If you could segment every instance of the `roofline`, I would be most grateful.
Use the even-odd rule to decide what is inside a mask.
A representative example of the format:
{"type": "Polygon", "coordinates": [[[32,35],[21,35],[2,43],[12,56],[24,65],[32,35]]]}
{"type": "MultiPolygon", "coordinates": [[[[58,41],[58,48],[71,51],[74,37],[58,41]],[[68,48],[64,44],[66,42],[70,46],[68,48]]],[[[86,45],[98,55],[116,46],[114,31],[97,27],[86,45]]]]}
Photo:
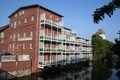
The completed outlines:
{"type": "Polygon", "coordinates": [[[20,10],[25,9],[38,7],[44,9],[57,15],[61,17],[65,17],[51,10],[37,4],[33,4],[35,5],[30,5],[21,7],[19,8],[10,15],[7,17],[10,18],[11,17],[20,10]]]}
{"type": "Polygon", "coordinates": [[[66,27],[63,27],[63,28],[71,31],[72,30],[66,27]]]}
{"type": "Polygon", "coordinates": [[[9,25],[8,23],[7,25],[0,27],[0,32],[4,31],[6,29],[10,26],[9,25]],[[2,29],[1,30],[1,28],[2,28],[2,29]]]}

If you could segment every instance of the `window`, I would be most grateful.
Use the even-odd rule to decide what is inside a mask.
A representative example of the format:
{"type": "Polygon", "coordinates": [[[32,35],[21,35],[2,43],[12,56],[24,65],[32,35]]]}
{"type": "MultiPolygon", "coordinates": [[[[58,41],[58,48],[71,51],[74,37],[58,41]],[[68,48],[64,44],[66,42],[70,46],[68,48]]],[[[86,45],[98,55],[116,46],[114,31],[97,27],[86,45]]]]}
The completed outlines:
{"type": "Polygon", "coordinates": [[[10,35],[10,39],[12,39],[12,35],[10,35]]]}
{"type": "Polygon", "coordinates": [[[58,17],[56,17],[57,22],[58,21],[58,17]]]}
{"type": "Polygon", "coordinates": [[[1,40],[0,39],[0,43],[3,43],[5,41],[1,40]]]}
{"type": "Polygon", "coordinates": [[[14,52],[15,47],[15,43],[13,43],[13,47],[12,49],[14,52]]]}
{"type": "Polygon", "coordinates": [[[33,47],[32,43],[30,43],[30,49],[34,48],[33,47]]]}
{"type": "Polygon", "coordinates": [[[26,33],[24,31],[23,37],[26,37],[26,33]]]}
{"type": "Polygon", "coordinates": [[[33,31],[31,31],[30,34],[31,38],[33,35],[33,31]]]}
{"type": "Polygon", "coordinates": [[[22,15],[24,15],[25,11],[22,11],[22,15]]]}
{"type": "Polygon", "coordinates": [[[11,27],[13,27],[13,23],[11,23],[11,27]]]}
{"type": "Polygon", "coordinates": [[[50,18],[52,18],[52,15],[50,15],[50,18]]]}
{"type": "Polygon", "coordinates": [[[1,33],[1,38],[4,38],[4,32],[1,33]]]}
{"type": "Polygon", "coordinates": [[[17,35],[13,34],[13,40],[15,41],[16,36],[17,35]]]}
{"type": "Polygon", "coordinates": [[[15,17],[17,17],[17,14],[15,14],[15,17]]]}
{"type": "Polygon", "coordinates": [[[20,34],[18,34],[18,38],[20,38],[20,34]]]}
{"type": "Polygon", "coordinates": [[[14,22],[14,28],[16,28],[16,22],[14,22]]]}
{"type": "Polygon", "coordinates": [[[27,23],[27,19],[24,19],[24,23],[27,23]]]}
{"type": "Polygon", "coordinates": [[[10,50],[12,46],[11,47],[11,43],[9,46],[10,50]]]}
{"type": "Polygon", "coordinates": [[[25,44],[23,42],[23,49],[25,49],[25,44]]]}
{"type": "Polygon", "coordinates": [[[21,23],[21,21],[18,21],[18,25],[22,24],[21,23]]]}
{"type": "Polygon", "coordinates": [[[31,21],[34,21],[34,16],[32,16],[31,19],[31,21]]]}
{"type": "Polygon", "coordinates": [[[17,45],[17,49],[19,49],[19,42],[17,45]]]}
{"type": "Polygon", "coordinates": [[[21,12],[19,12],[19,16],[21,16],[21,12]]]}

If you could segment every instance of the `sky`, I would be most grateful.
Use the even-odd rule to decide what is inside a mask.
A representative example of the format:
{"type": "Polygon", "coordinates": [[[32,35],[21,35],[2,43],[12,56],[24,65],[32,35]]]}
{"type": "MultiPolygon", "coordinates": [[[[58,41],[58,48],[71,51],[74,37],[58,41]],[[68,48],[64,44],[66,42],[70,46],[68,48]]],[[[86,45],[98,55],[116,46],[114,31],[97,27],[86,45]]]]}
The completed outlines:
{"type": "Polygon", "coordinates": [[[38,4],[40,5],[64,16],[62,19],[64,22],[64,27],[70,28],[71,29],[77,32],[77,36],[83,38],[91,40],[91,36],[99,30],[97,29],[103,29],[105,31],[106,35],[106,39],[110,41],[114,42],[115,38],[118,38],[118,34],[117,33],[120,29],[120,20],[119,22],[120,16],[120,9],[117,9],[114,13],[114,14],[111,19],[107,16],[106,15],[104,20],[99,22],[99,24],[95,24],[93,21],[92,15],[97,7],[98,8],[99,8],[104,5],[109,3],[109,2],[113,0],[0,0],[0,26],[5,26],[3,25],[9,24],[9,20],[8,16],[20,7],[29,5],[38,4]]]}

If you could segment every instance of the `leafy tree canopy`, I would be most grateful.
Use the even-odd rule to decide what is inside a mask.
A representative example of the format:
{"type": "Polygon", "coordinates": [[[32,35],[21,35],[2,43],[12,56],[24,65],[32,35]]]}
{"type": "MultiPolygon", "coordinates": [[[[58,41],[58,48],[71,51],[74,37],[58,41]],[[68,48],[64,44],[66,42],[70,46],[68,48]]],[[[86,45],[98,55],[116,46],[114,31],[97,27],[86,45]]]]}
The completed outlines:
{"type": "Polygon", "coordinates": [[[98,24],[101,19],[102,21],[105,17],[105,13],[106,14],[110,17],[114,14],[112,13],[117,9],[115,8],[120,8],[120,0],[112,0],[112,1],[107,4],[108,5],[104,5],[100,8],[97,8],[94,12],[93,16],[92,14],[93,18],[93,22],[98,24]]]}

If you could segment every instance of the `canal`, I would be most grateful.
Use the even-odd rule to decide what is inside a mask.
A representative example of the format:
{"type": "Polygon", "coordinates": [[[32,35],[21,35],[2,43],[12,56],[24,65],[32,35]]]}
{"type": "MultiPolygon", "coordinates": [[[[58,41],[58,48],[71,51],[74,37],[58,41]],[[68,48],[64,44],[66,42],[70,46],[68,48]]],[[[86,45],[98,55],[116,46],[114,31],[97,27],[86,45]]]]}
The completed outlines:
{"type": "Polygon", "coordinates": [[[120,80],[120,77],[119,77],[116,75],[117,71],[114,67],[115,65],[115,61],[114,63],[111,59],[110,61],[101,61],[93,62],[92,65],[87,66],[82,64],[82,67],[81,64],[78,64],[71,67],[67,67],[63,69],[59,69],[59,68],[54,70],[54,69],[46,71],[45,71],[42,73],[32,74],[34,75],[29,76],[16,79],[17,80],[120,80]]]}

